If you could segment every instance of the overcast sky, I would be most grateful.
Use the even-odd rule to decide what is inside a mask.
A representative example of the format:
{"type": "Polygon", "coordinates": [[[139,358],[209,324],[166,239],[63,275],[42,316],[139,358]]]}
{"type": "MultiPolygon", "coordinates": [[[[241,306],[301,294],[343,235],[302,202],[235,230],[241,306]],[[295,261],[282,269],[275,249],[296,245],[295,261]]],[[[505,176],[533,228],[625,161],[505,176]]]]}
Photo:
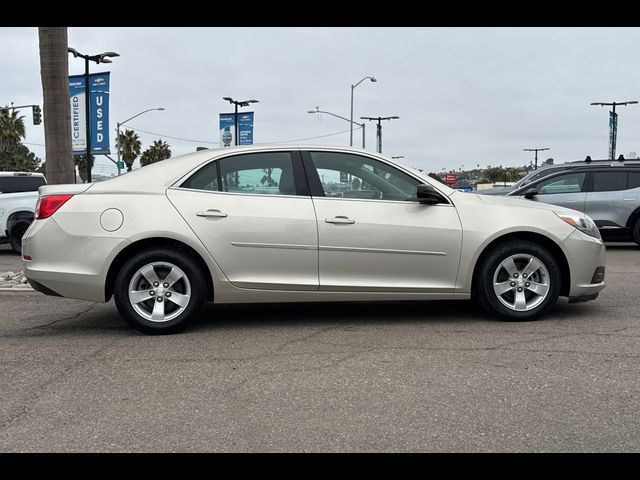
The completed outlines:
{"type": "MultiPolygon", "coordinates": [[[[587,155],[605,159],[608,153],[608,107],[589,106],[590,102],[640,100],[640,28],[367,28],[270,28],[197,28],[69,27],[69,46],[90,54],[116,50],[121,56],[109,65],[91,65],[91,72],[111,70],[110,108],[111,126],[145,109],[162,106],[167,110],[147,113],[127,125],[138,130],[144,148],[160,136],[170,144],[174,155],[194,151],[197,146],[215,147],[218,140],[218,114],[231,110],[223,95],[241,100],[258,99],[255,110],[254,143],[274,143],[322,136],[306,143],[349,145],[348,121],[306,113],[316,107],[349,118],[350,85],[369,75],[378,78],[377,84],[365,81],[355,89],[354,117],[398,115],[401,119],[383,123],[383,153],[388,156],[404,156],[403,162],[432,172],[489,165],[522,166],[534,158],[522,148],[549,147],[539,158],[553,157],[556,163],[582,159],[587,155]]],[[[42,104],[37,28],[1,28],[0,33],[0,104],[42,104]]],[[[640,105],[619,107],[618,153],[640,152],[640,105]]],[[[24,110],[28,145],[37,155],[44,158],[44,125],[32,126],[30,111],[24,110]]],[[[367,150],[376,151],[375,124],[367,123],[367,150]]],[[[69,56],[70,74],[83,73],[84,62],[69,56]]],[[[107,160],[97,166],[99,173],[116,172],[107,160]]],[[[354,145],[361,146],[361,132],[354,132],[354,145]]]]}

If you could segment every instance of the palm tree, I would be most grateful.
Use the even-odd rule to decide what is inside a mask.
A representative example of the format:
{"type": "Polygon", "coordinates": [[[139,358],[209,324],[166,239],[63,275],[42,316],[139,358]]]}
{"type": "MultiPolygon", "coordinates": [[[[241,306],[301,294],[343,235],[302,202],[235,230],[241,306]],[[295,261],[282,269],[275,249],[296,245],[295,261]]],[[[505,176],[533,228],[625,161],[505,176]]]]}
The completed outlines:
{"type": "Polygon", "coordinates": [[[47,169],[47,183],[72,183],[74,178],[74,167],[71,150],[71,120],[68,79],[68,54],[67,27],[38,27],[41,75],[44,102],[43,106],[47,169]]]}
{"type": "Polygon", "coordinates": [[[127,129],[119,135],[116,141],[118,150],[119,148],[123,160],[127,166],[127,171],[131,171],[133,163],[140,153],[141,147],[141,143],[138,135],[132,130],[127,129]]]}
{"type": "Polygon", "coordinates": [[[0,108],[0,151],[7,153],[11,153],[15,151],[20,144],[21,139],[25,137],[25,131],[24,116],[18,116],[18,111],[15,110],[9,111],[9,107],[0,108]]]}
{"type": "Polygon", "coordinates": [[[146,150],[143,153],[140,159],[141,166],[145,166],[171,157],[171,152],[169,144],[160,139],[153,142],[151,146],[146,150]]]}
{"type": "MultiPolygon", "coordinates": [[[[73,158],[75,166],[79,167],[78,168],[78,172],[83,183],[87,181],[87,173],[88,171],[87,166],[86,155],[78,155],[73,158]]],[[[93,168],[95,157],[92,155],[89,156],[90,164],[89,168],[93,168]]]]}

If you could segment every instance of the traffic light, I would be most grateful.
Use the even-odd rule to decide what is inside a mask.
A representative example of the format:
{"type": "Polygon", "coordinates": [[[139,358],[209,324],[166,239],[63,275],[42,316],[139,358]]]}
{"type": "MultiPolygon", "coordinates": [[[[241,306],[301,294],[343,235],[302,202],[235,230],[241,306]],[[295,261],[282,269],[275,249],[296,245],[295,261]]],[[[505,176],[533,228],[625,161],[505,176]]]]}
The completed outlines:
{"type": "Polygon", "coordinates": [[[37,125],[41,124],[41,109],[39,105],[34,105],[32,106],[33,120],[33,125],[37,125]]]}

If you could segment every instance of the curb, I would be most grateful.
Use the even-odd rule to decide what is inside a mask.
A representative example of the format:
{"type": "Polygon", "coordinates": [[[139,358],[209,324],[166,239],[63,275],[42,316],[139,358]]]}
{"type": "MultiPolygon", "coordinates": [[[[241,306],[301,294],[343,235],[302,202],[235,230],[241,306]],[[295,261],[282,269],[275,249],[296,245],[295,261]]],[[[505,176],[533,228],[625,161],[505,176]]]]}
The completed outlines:
{"type": "Polygon", "coordinates": [[[31,292],[35,292],[37,291],[30,287],[28,288],[22,287],[18,288],[4,287],[0,287],[0,291],[9,292],[25,292],[29,293],[31,292]]]}

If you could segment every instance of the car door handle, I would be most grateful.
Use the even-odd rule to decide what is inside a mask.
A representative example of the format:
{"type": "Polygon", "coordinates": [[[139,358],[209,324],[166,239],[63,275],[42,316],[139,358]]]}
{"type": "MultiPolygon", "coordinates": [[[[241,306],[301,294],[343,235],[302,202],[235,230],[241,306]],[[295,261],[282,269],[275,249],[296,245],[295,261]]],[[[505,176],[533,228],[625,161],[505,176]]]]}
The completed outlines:
{"type": "Polygon", "coordinates": [[[354,224],[356,220],[349,219],[348,217],[344,216],[337,216],[333,218],[325,218],[325,222],[327,223],[340,224],[354,224]]]}
{"type": "Polygon", "coordinates": [[[577,200],[569,200],[565,201],[565,203],[579,203],[579,201],[577,200]]]}
{"type": "Polygon", "coordinates": [[[227,213],[224,213],[219,210],[215,209],[208,209],[210,210],[196,212],[196,216],[203,217],[205,217],[224,218],[228,216],[227,213]]]}

